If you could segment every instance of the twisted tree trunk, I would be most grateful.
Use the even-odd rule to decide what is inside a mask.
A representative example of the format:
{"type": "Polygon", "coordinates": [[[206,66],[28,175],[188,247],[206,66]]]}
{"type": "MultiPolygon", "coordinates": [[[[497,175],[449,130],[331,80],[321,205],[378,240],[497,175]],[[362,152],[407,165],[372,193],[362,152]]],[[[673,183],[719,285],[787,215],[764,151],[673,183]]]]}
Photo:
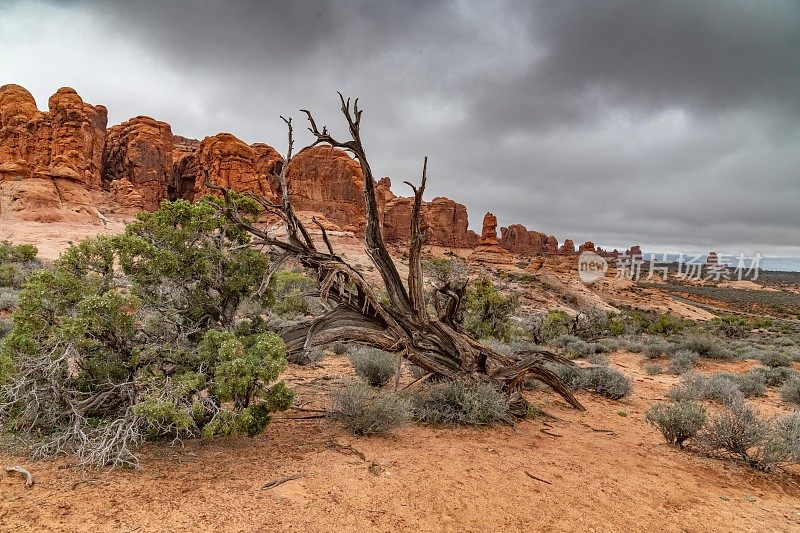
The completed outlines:
{"type": "Polygon", "coordinates": [[[285,328],[281,333],[291,354],[334,342],[357,343],[396,353],[430,373],[447,378],[489,382],[509,396],[510,414],[517,417],[525,417],[528,405],[521,393],[523,382],[530,377],[548,385],[576,408],[583,409],[568,387],[543,364],[549,361],[572,366],[570,361],[546,350],[534,350],[508,355],[494,351],[462,331],[460,325],[465,284],[447,284],[436,291],[437,318],[430,317],[425,302],[421,254],[425,237],[421,221],[421,204],[427,178],[427,157],[424,162],[420,187],[410,184],[414,193],[409,251],[408,291],[387,249],[381,233],[373,177],[360,137],[361,111],[357,99],[353,103],[339,94],[342,113],[348,123],[351,139],[344,142],[334,139],[323,126],[320,132],[311,112],[304,110],[309,122],[309,130],[316,139],[312,146],[322,143],[348,151],[359,161],[363,173],[366,216],[365,242],[367,253],[381,276],[388,298],[388,303],[381,301],[362,275],[335,253],[324,227],[315,220],[327,249],[319,251],[293,210],[286,183],[286,173],[292,154],[294,140],[291,119],[285,119],[289,134],[289,146],[286,159],[277,174],[282,194],[281,203],[277,204],[263,197],[249,194],[269,212],[280,217],[286,225],[288,236],[281,240],[239,217],[232,192],[210,183],[206,169],[206,186],[223,194],[227,216],[253,235],[256,243],[280,249],[286,257],[292,256],[315,275],[319,297],[335,305],[331,311],[317,318],[285,328]]]}

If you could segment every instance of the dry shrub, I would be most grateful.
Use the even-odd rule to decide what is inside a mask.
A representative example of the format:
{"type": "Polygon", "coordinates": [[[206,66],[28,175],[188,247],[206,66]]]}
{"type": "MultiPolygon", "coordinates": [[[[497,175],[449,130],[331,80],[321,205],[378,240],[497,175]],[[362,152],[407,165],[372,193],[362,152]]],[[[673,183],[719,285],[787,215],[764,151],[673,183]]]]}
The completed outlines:
{"type": "Polygon", "coordinates": [[[489,383],[468,383],[458,380],[450,380],[430,384],[419,394],[413,397],[412,401],[414,418],[421,422],[434,424],[457,425],[488,425],[498,422],[508,420],[508,404],[505,395],[497,390],[489,383]]]}
{"type": "Polygon", "coordinates": [[[734,353],[721,344],[720,339],[706,334],[692,334],[683,343],[683,348],[694,352],[701,357],[719,360],[728,360],[734,358],[734,353]]]}
{"type": "Polygon", "coordinates": [[[667,391],[666,396],[671,399],[677,401],[694,401],[703,399],[703,391],[705,382],[705,378],[698,374],[688,372],[682,376],[678,384],[667,391]]]}
{"type": "Polygon", "coordinates": [[[697,434],[706,422],[706,409],[702,405],[686,401],[681,401],[671,404],[665,404],[659,403],[652,406],[646,413],[646,420],[658,428],[668,443],[682,447],[684,442],[697,434]]]}
{"type": "Polygon", "coordinates": [[[689,350],[680,350],[671,356],[668,366],[669,373],[678,375],[689,371],[696,363],[699,358],[698,354],[689,350]]]}
{"type": "Polygon", "coordinates": [[[766,366],[771,367],[790,367],[793,361],[793,358],[788,352],[772,350],[761,353],[759,360],[766,366]]]}
{"type": "Polygon", "coordinates": [[[632,384],[630,379],[621,372],[611,367],[606,367],[601,366],[588,369],[586,375],[585,388],[612,399],[620,399],[628,395],[632,390],[632,384]]]}
{"type": "Polygon", "coordinates": [[[800,405],[800,379],[796,377],[788,380],[780,387],[780,396],[783,401],[797,405],[800,405]]]}
{"type": "Polygon", "coordinates": [[[663,373],[663,368],[661,364],[656,362],[648,362],[643,365],[645,372],[649,375],[655,375],[663,373]]]}
{"type": "Polygon", "coordinates": [[[396,367],[396,356],[384,351],[375,348],[359,347],[351,351],[350,358],[356,372],[365,382],[372,386],[378,387],[384,385],[394,376],[396,367]]]}
{"type": "Polygon", "coordinates": [[[751,370],[749,373],[760,375],[767,386],[780,386],[789,380],[798,378],[800,375],[797,371],[792,368],[786,367],[758,367],[751,370]]]}
{"type": "Polygon", "coordinates": [[[745,460],[750,460],[749,450],[761,442],[766,434],[767,426],[765,422],[759,418],[754,408],[743,401],[730,406],[725,410],[713,416],[705,428],[702,437],[704,448],[713,451],[722,451],[736,455],[745,460]]]}
{"type": "Polygon", "coordinates": [[[408,400],[394,393],[378,391],[362,383],[356,382],[350,382],[340,389],[333,391],[331,395],[332,405],[332,417],[340,421],[355,433],[359,435],[384,435],[401,426],[407,422],[410,416],[410,404],[408,400]]]}

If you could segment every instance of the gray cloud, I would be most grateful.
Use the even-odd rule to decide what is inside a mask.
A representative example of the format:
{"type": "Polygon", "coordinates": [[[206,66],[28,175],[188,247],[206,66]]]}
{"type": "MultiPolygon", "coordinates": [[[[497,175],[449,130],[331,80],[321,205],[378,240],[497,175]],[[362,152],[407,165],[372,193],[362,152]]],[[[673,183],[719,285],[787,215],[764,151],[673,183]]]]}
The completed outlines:
{"type": "Polygon", "coordinates": [[[800,2],[670,1],[657,2],[326,2],[135,2],[7,3],[0,6],[0,73],[32,90],[41,105],[59,85],[72,85],[89,101],[107,105],[113,122],[144,113],[172,123],[175,133],[199,137],[227,130],[250,142],[263,141],[282,148],[284,133],[277,117],[307,106],[332,128],[340,131],[335,90],[362,97],[367,146],[376,172],[393,177],[395,183],[417,176],[423,154],[431,156],[429,195],[446,195],[469,206],[473,228],[489,209],[498,215],[501,225],[517,223],[565,238],[619,247],[639,242],[647,250],[704,250],[710,248],[800,256],[800,2]]]}

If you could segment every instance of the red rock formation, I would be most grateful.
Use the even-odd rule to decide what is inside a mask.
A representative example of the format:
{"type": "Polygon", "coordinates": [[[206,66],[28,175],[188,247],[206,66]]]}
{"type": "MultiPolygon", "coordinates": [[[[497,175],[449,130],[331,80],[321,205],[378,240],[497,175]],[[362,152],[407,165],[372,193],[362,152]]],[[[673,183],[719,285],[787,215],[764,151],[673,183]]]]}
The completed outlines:
{"type": "Polygon", "coordinates": [[[52,124],[50,175],[54,177],[62,177],[75,180],[90,188],[99,188],[101,183],[101,172],[107,121],[107,111],[105,107],[85,104],[75,90],[70,88],[61,88],[48,100],[49,114],[52,124]]]}
{"type": "Polygon", "coordinates": [[[197,149],[201,141],[195,139],[191,139],[178,135],[173,135],[172,144],[173,148],[172,159],[175,162],[187,154],[193,154],[197,149]]]}
{"type": "Polygon", "coordinates": [[[558,253],[565,255],[575,255],[575,249],[573,241],[570,239],[566,239],[563,244],[558,250],[558,253]]]}
{"type": "Polygon", "coordinates": [[[596,252],[596,249],[594,243],[590,241],[585,242],[579,246],[578,253],[581,253],[585,251],[592,252],[596,252]]]}
{"type": "Polygon", "coordinates": [[[345,231],[351,231],[358,235],[363,235],[365,223],[365,210],[363,180],[360,165],[344,151],[327,146],[317,146],[305,150],[293,157],[287,171],[287,184],[294,208],[299,211],[318,212],[345,231]]]}
{"type": "MultiPolygon", "coordinates": [[[[464,205],[443,197],[436,197],[430,202],[423,202],[421,208],[422,224],[426,234],[426,244],[429,245],[458,248],[472,248],[477,245],[480,239],[475,233],[468,229],[467,209],[464,205]]],[[[413,197],[397,197],[390,191],[391,181],[384,177],[376,186],[376,194],[381,215],[382,229],[385,240],[390,243],[407,241],[410,237],[410,220],[413,203],[413,197]]]]}
{"type": "Polygon", "coordinates": [[[106,107],[86,105],[72,88],[60,88],[49,100],[49,112],[39,112],[31,94],[25,89],[17,85],[5,85],[0,88],[0,162],[4,174],[17,174],[24,178],[32,176],[69,179],[79,183],[88,189],[99,188],[107,115],[106,107]]]}
{"type": "Polygon", "coordinates": [[[708,265],[718,265],[719,263],[719,259],[717,254],[715,251],[711,251],[708,255],[705,263],[708,265]]]}
{"type": "Polygon", "coordinates": [[[489,212],[484,216],[480,243],[469,257],[469,261],[494,264],[510,264],[512,261],[512,256],[507,250],[500,246],[497,236],[497,219],[495,215],[489,212]]]}
{"type": "Polygon", "coordinates": [[[643,254],[642,253],[639,245],[635,245],[630,248],[626,251],[624,255],[628,257],[636,257],[641,258],[643,254]]]}
{"type": "Polygon", "coordinates": [[[603,257],[616,259],[619,255],[619,252],[616,248],[612,251],[607,251],[600,247],[597,247],[595,251],[597,254],[603,257]]]}
{"type": "Polygon", "coordinates": [[[204,168],[208,170],[211,183],[233,189],[239,192],[250,192],[262,195],[273,200],[277,198],[277,193],[267,176],[271,175],[276,163],[283,160],[276,150],[264,144],[256,144],[250,146],[229,133],[221,133],[204,139],[197,147],[195,153],[185,155],[173,164],[170,197],[194,200],[210,192],[205,186],[204,168]]]}
{"type": "Polygon", "coordinates": [[[548,238],[545,234],[531,230],[520,224],[514,224],[510,226],[501,228],[501,233],[500,244],[507,250],[516,254],[543,253],[547,251],[547,242],[548,238]]]}
{"type": "Polygon", "coordinates": [[[481,239],[480,244],[485,245],[490,245],[494,246],[499,244],[497,237],[497,218],[493,213],[487,212],[484,217],[482,227],[481,239]]]}
{"type": "Polygon", "coordinates": [[[526,270],[533,272],[537,272],[541,269],[545,262],[545,258],[542,256],[536,256],[526,268],[526,270]]]}
{"type": "MultiPolygon", "coordinates": [[[[0,215],[7,213],[36,220],[99,219],[96,207],[111,204],[112,210],[132,211],[157,208],[161,200],[183,198],[194,200],[210,192],[205,186],[205,169],[213,183],[279,200],[281,194],[273,174],[283,162],[281,155],[267,144],[248,144],[225,132],[198,141],[172,134],[169,124],[146,117],[135,117],[106,131],[107,113],[105,107],[86,104],[74,90],[62,87],[48,101],[48,112],[40,112],[30,92],[17,85],[0,86],[0,215]]],[[[343,230],[362,237],[365,223],[363,179],[359,163],[341,150],[319,145],[296,154],[287,170],[287,183],[297,214],[307,220],[314,216],[332,231],[343,230]]],[[[481,254],[505,262],[510,253],[538,255],[575,254],[574,244],[568,239],[560,249],[556,238],[515,224],[503,229],[499,242],[496,233],[496,218],[489,214],[484,221],[482,237],[469,230],[466,206],[439,196],[422,204],[422,221],[428,245],[461,248],[481,248],[481,254]]],[[[384,178],[374,185],[385,240],[391,243],[406,242],[410,236],[411,198],[394,196],[389,178],[384,178]]],[[[589,241],[579,249],[595,249],[589,241]]],[[[641,254],[637,246],[627,252],[641,254]]]]}
{"type": "Polygon", "coordinates": [[[545,245],[545,249],[546,253],[551,254],[556,254],[558,251],[558,240],[552,235],[547,237],[547,240],[545,245]]]}
{"type": "Polygon", "coordinates": [[[102,179],[104,184],[112,193],[112,200],[118,205],[128,210],[157,209],[161,201],[167,198],[167,189],[172,176],[173,144],[173,136],[169,125],[144,116],[139,116],[109,129],[103,159],[102,179]],[[128,183],[115,183],[119,181],[128,183]]]}
{"type": "Polygon", "coordinates": [[[80,221],[98,221],[97,212],[89,191],[100,188],[102,160],[106,132],[107,112],[103,106],[93,106],[85,103],[72,88],[61,88],[48,100],[49,112],[40,112],[31,94],[19,85],[5,85],[0,88],[0,183],[3,189],[0,212],[25,219],[47,221],[73,220],[80,221]]]}

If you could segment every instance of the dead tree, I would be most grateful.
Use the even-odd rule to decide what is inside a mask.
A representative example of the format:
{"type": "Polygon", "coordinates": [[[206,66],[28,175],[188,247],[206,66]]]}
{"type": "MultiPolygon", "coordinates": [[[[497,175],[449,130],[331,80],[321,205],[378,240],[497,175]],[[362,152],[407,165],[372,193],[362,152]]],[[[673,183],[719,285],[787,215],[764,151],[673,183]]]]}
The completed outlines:
{"type": "Polygon", "coordinates": [[[576,408],[583,409],[567,385],[545,366],[546,362],[571,365],[569,361],[547,350],[533,350],[507,355],[494,351],[461,330],[461,300],[465,293],[463,285],[437,287],[436,317],[430,316],[425,301],[421,255],[425,236],[421,220],[421,206],[427,178],[427,157],[423,166],[421,181],[418,187],[408,183],[414,192],[409,249],[409,274],[405,285],[386,247],[381,232],[372,171],[361,140],[362,111],[356,99],[353,103],[339,94],[342,112],[349,128],[350,140],[342,141],[334,138],[325,127],[320,130],[310,111],[304,110],[314,141],[309,147],[324,144],[350,152],[360,164],[363,175],[366,212],[365,244],[367,253],[382,278],[388,301],[382,301],[371,284],[355,269],[335,253],[333,246],[322,224],[313,219],[320,231],[326,250],[319,250],[305,226],[294,213],[286,181],[287,169],[292,157],[294,140],[291,119],[281,118],[287,123],[289,139],[287,156],[275,173],[281,192],[280,204],[258,195],[250,195],[268,212],[279,217],[286,226],[287,235],[281,238],[244,220],[239,214],[231,190],[211,184],[206,168],[206,186],[223,194],[226,215],[254,236],[254,243],[280,250],[281,257],[293,257],[313,274],[317,282],[318,296],[331,304],[331,310],[321,316],[286,328],[280,331],[290,354],[335,342],[356,343],[396,353],[429,373],[447,378],[489,382],[508,395],[511,415],[524,418],[528,405],[521,392],[524,381],[529,378],[545,383],[576,408]]]}

